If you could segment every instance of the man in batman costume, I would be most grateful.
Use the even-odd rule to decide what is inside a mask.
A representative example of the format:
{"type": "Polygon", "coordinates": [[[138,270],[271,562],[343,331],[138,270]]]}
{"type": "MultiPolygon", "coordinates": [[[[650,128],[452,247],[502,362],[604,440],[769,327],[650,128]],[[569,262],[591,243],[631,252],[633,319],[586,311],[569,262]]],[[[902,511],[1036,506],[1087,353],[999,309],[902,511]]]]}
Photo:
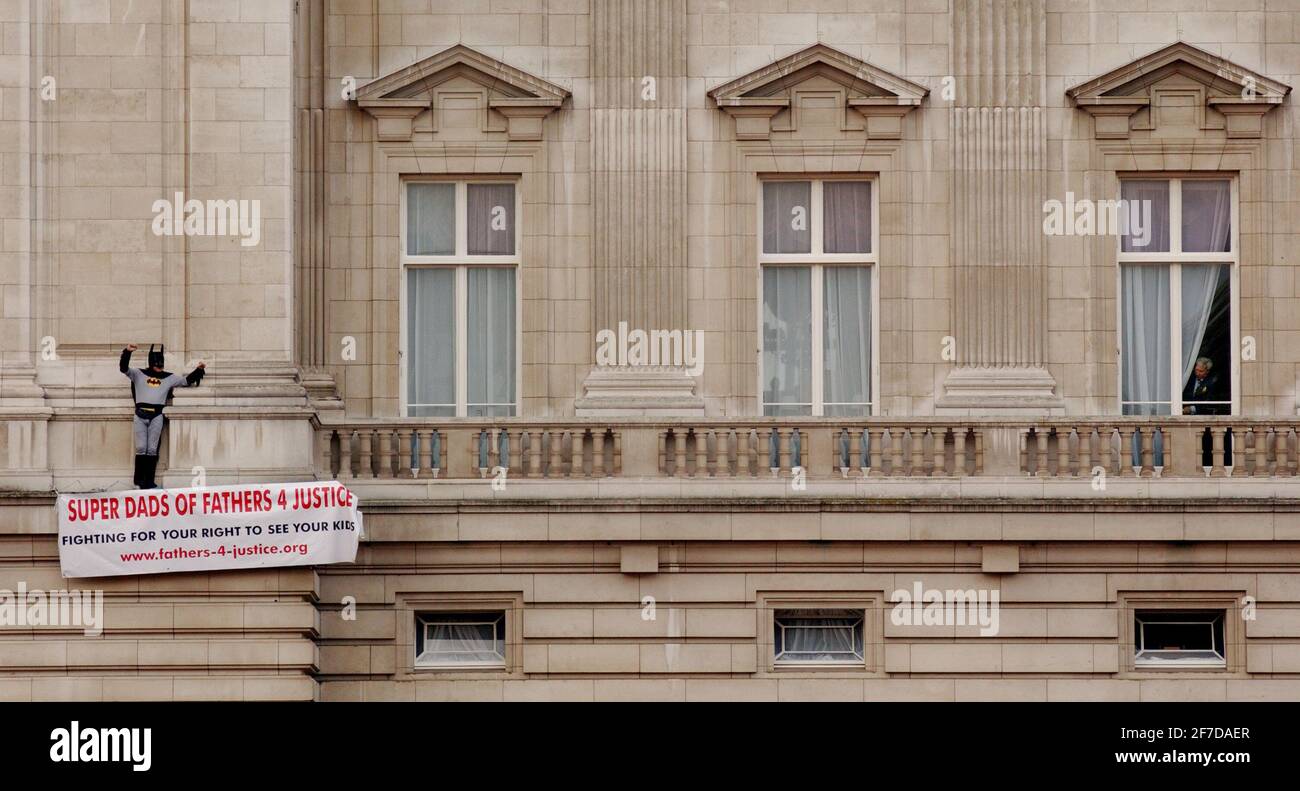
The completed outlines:
{"type": "Polygon", "coordinates": [[[205,364],[200,361],[192,372],[184,376],[164,370],[164,346],[155,351],[152,343],[148,356],[148,367],[143,369],[130,368],[131,353],[139,347],[132,343],[123,350],[120,360],[120,371],[130,379],[135,405],[133,432],[135,455],[134,484],[141,489],[158,489],[154,479],[162,430],[165,423],[163,410],[174,388],[198,386],[205,373],[205,364]]]}

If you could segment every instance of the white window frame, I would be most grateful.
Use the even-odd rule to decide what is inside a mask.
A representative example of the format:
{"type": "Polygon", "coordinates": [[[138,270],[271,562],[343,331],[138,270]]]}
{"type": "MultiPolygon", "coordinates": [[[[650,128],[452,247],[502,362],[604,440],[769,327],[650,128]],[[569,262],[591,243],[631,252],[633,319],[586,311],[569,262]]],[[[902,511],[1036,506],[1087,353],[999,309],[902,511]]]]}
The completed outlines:
{"type": "Polygon", "coordinates": [[[494,176],[478,178],[405,177],[400,181],[399,221],[400,266],[400,327],[399,331],[400,415],[409,415],[407,371],[408,331],[408,268],[443,268],[455,270],[455,332],[456,348],[455,417],[466,417],[468,411],[468,269],[483,267],[512,267],[515,274],[515,321],[516,333],[515,388],[513,404],[509,404],[518,416],[522,383],[522,308],[521,277],[523,236],[522,231],[523,205],[521,179],[494,176]],[[455,252],[448,255],[409,255],[407,248],[407,197],[409,185],[420,183],[451,183],[455,185],[455,252]],[[468,255],[468,185],[472,184],[509,184],[514,186],[515,254],[506,256],[468,255]]]}
{"type": "Polygon", "coordinates": [[[757,397],[760,415],[765,415],[769,404],[764,400],[765,380],[763,373],[764,336],[764,272],[768,266],[810,267],[812,368],[811,375],[811,416],[825,416],[824,385],[824,270],[827,265],[869,266],[871,274],[871,369],[870,373],[871,401],[866,403],[868,416],[878,414],[879,394],[879,336],[880,303],[879,286],[879,237],[880,225],[879,202],[880,180],[876,174],[827,174],[794,176],[760,177],[756,213],[758,269],[757,302],[757,397]],[[871,251],[867,253],[824,253],[823,184],[832,181],[868,182],[871,186],[871,251]],[[811,182],[811,205],[808,216],[811,234],[810,253],[785,254],[764,252],[764,190],[769,183],[811,182]]]}
{"type": "MultiPolygon", "coordinates": [[[[1216,654],[1217,660],[1196,656],[1180,657],[1176,655],[1191,652],[1179,650],[1147,649],[1145,635],[1147,622],[1143,620],[1143,615],[1161,614],[1161,609],[1135,611],[1134,669],[1167,668],[1227,668],[1226,656],[1228,635],[1225,622],[1219,626],[1223,633],[1223,654],[1214,648],[1214,635],[1216,622],[1224,622],[1227,616],[1225,611],[1203,611],[1208,620],[1191,617],[1197,613],[1187,612],[1187,620],[1152,620],[1153,623],[1187,625],[1205,624],[1210,633],[1210,652],[1216,654]]],[[[1171,614],[1165,609],[1164,614],[1171,614]]]]}
{"type": "MultiPolygon", "coordinates": [[[[866,663],[867,642],[866,637],[867,621],[865,611],[854,608],[842,608],[857,612],[857,621],[851,628],[856,630],[856,642],[860,644],[860,653],[854,651],[846,659],[821,660],[782,659],[782,652],[776,650],[775,630],[781,630],[784,634],[783,617],[809,619],[819,617],[810,615],[788,615],[795,612],[830,612],[837,608],[809,608],[789,607],[775,610],[772,618],[773,632],[773,664],[775,668],[798,667],[865,667],[866,663]]],[[[843,620],[852,617],[847,615],[824,615],[825,619],[843,620]]],[[[783,649],[787,642],[783,637],[780,643],[783,649]]],[[[801,627],[804,628],[833,628],[829,627],[801,627]]]]}
{"type": "MultiPolygon", "coordinates": [[[[1234,173],[1206,173],[1171,175],[1163,173],[1146,174],[1135,172],[1126,174],[1119,180],[1168,181],[1170,191],[1170,252],[1123,252],[1123,236],[1116,234],[1117,259],[1115,312],[1116,318],[1117,402],[1120,415],[1127,404],[1162,404],[1166,402],[1124,402],[1123,397],[1123,266],[1154,265],[1168,266],[1170,270],[1170,298],[1171,387],[1170,416],[1181,416],[1183,407],[1182,335],[1181,265],[1186,264],[1205,264],[1224,263],[1230,266],[1230,327],[1232,355],[1230,363],[1231,415],[1240,414],[1240,334],[1239,283],[1240,265],[1238,176],[1234,173]],[[1231,209],[1230,250],[1226,253],[1182,252],[1182,182],[1195,180],[1230,181],[1231,209]]],[[[1122,184],[1116,197],[1122,198],[1122,184]]]]}
{"type": "Polygon", "coordinates": [[[507,665],[508,637],[505,611],[494,611],[481,613],[458,611],[436,611],[416,613],[416,630],[423,630],[424,652],[416,656],[414,665],[418,669],[504,669],[507,665]],[[498,653],[499,660],[447,661],[443,659],[423,659],[428,653],[428,630],[430,626],[435,626],[441,623],[453,623],[459,625],[492,625],[494,630],[493,651],[498,653]],[[482,621],[444,620],[449,616],[465,616],[478,614],[495,615],[494,619],[485,617],[482,621]],[[500,652],[496,647],[499,639],[501,646],[500,652]]]}

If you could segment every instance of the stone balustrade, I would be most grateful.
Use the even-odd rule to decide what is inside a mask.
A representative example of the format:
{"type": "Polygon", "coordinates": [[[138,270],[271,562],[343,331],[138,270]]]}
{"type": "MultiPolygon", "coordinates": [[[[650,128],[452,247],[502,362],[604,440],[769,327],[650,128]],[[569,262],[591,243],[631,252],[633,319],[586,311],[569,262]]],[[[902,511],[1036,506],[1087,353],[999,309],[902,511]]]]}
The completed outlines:
{"type": "Polygon", "coordinates": [[[411,419],[347,419],[318,423],[318,474],[342,478],[458,480],[492,477],[504,469],[512,479],[690,478],[757,479],[803,475],[811,479],[1012,477],[1075,478],[1104,474],[1123,478],[1218,477],[1292,477],[1297,476],[1299,420],[1233,417],[929,418],[873,418],[629,419],[616,421],[576,418],[560,421],[521,418],[411,419]]]}

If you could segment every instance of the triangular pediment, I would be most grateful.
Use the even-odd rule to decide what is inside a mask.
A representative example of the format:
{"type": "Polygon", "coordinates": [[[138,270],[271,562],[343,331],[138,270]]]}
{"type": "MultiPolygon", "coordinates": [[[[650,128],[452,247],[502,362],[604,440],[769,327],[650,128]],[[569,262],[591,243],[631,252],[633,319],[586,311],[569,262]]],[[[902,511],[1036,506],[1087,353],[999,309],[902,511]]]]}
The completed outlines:
{"type": "MultiPolygon", "coordinates": [[[[901,137],[903,116],[922,102],[929,89],[824,44],[817,43],[713,89],[708,94],[720,108],[735,118],[737,138],[743,140],[769,139],[772,132],[795,132],[802,111],[805,118],[828,120],[838,111],[851,115],[853,110],[865,118],[857,128],[871,138],[894,139],[901,137]],[[773,118],[782,115],[784,126],[773,124],[773,118]]],[[[839,124],[846,132],[854,129],[846,124],[839,124]]]]}
{"type": "Polygon", "coordinates": [[[1157,131],[1163,113],[1166,128],[1178,124],[1195,129],[1224,129],[1229,137],[1259,137],[1262,132],[1262,116],[1283,101],[1292,87],[1185,42],[1177,42],[1071,88],[1066,92],[1075,105],[1094,116],[1098,138],[1129,137],[1131,131],[1157,131]]]}
{"type": "Polygon", "coordinates": [[[821,76],[843,85],[853,98],[871,98],[892,99],[901,104],[918,105],[928,92],[926,88],[824,44],[818,43],[711,90],[708,95],[721,106],[751,99],[770,98],[787,94],[791,88],[815,76],[821,76]]]}
{"type": "Polygon", "coordinates": [[[358,105],[379,120],[379,139],[387,141],[409,140],[413,132],[413,119],[425,110],[436,113],[440,110],[440,98],[446,95],[458,102],[449,112],[481,112],[485,120],[479,125],[483,132],[505,131],[510,139],[531,140],[540,139],[542,118],[560,106],[570,94],[568,90],[464,45],[459,44],[358,87],[355,97],[358,105]],[[489,109],[507,118],[506,128],[494,129],[488,117],[489,109]]]}
{"type": "Polygon", "coordinates": [[[399,99],[428,97],[432,88],[458,74],[478,82],[503,97],[516,98],[529,98],[560,103],[569,95],[569,91],[462,44],[458,44],[357,88],[357,98],[359,102],[378,99],[399,99]]]}
{"type": "Polygon", "coordinates": [[[1145,94],[1149,86],[1175,73],[1189,77],[1222,96],[1241,95],[1251,84],[1260,101],[1279,103],[1291,87],[1185,42],[1176,42],[1068,90],[1068,95],[1080,104],[1094,99],[1145,94]]]}

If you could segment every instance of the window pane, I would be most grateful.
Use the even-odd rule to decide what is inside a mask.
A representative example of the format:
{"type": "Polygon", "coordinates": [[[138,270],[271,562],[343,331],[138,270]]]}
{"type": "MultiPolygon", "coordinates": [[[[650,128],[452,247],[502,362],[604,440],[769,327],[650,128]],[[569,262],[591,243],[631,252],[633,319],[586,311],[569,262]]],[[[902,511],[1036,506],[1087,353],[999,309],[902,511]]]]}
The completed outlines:
{"type": "Polygon", "coordinates": [[[1182,184],[1182,250],[1188,252],[1230,252],[1231,230],[1231,193],[1230,182],[1226,180],[1184,180],[1182,184]]]}
{"type": "Polygon", "coordinates": [[[811,352],[811,270],[807,267],[765,267],[763,276],[764,311],[762,369],[764,378],[765,415],[806,415],[811,413],[811,385],[812,367],[811,352]]]}
{"type": "Polygon", "coordinates": [[[473,255],[513,255],[515,251],[515,188],[513,184],[468,184],[467,189],[467,212],[468,254],[473,255]]]}
{"type": "Polygon", "coordinates": [[[824,253],[871,253],[872,220],[871,215],[871,182],[829,181],[823,184],[824,253]]]}
{"type": "Polygon", "coordinates": [[[1121,196],[1125,202],[1120,214],[1121,226],[1126,232],[1122,239],[1122,251],[1127,252],[1168,252],[1170,248],[1170,223],[1169,184],[1168,180],[1122,180],[1121,185],[1121,196]]]}
{"type": "Polygon", "coordinates": [[[1182,315],[1182,367],[1184,414],[1211,415],[1231,414],[1231,358],[1233,343],[1231,332],[1230,264],[1209,265],[1185,265],[1181,267],[1182,315]]]}
{"type": "Polygon", "coordinates": [[[417,624],[417,657],[422,664],[460,664],[464,663],[483,664],[497,664],[504,661],[503,615],[499,613],[448,613],[423,616],[417,624]]]}
{"type": "Polygon", "coordinates": [[[862,613],[853,611],[835,610],[790,610],[778,612],[774,620],[774,647],[777,660],[788,662],[821,662],[840,661],[856,663],[863,660],[862,613]]]}
{"type": "Polygon", "coordinates": [[[453,255],[455,251],[455,185],[450,183],[410,183],[407,188],[407,255],[453,255]]]}
{"type": "Polygon", "coordinates": [[[849,416],[869,414],[871,367],[871,269],[867,267],[849,267],[829,266],[824,269],[824,396],[827,415],[849,416]]]}
{"type": "Polygon", "coordinates": [[[763,253],[811,253],[811,182],[768,182],[763,185],[763,253]]]}
{"type": "Polygon", "coordinates": [[[1169,414],[1171,397],[1170,381],[1171,351],[1170,324],[1170,268],[1163,265],[1131,265],[1122,267],[1122,336],[1121,355],[1123,412],[1130,415],[1156,415],[1169,414]]]}
{"type": "Polygon", "coordinates": [[[1226,655],[1224,637],[1224,613],[1220,611],[1146,611],[1135,614],[1135,646],[1137,663],[1146,665],[1163,663],[1222,666],[1226,655]]]}
{"type": "Polygon", "coordinates": [[[1209,623],[1147,623],[1144,630],[1144,648],[1148,650],[1212,650],[1212,628],[1209,623]]]}
{"type": "Polygon", "coordinates": [[[408,415],[414,417],[455,416],[455,317],[454,304],[455,270],[447,268],[410,268],[407,272],[407,345],[406,354],[408,415]]]}
{"type": "Polygon", "coordinates": [[[516,355],[515,269],[511,267],[476,267],[468,269],[468,396],[470,416],[510,416],[514,415],[516,355]]]}

